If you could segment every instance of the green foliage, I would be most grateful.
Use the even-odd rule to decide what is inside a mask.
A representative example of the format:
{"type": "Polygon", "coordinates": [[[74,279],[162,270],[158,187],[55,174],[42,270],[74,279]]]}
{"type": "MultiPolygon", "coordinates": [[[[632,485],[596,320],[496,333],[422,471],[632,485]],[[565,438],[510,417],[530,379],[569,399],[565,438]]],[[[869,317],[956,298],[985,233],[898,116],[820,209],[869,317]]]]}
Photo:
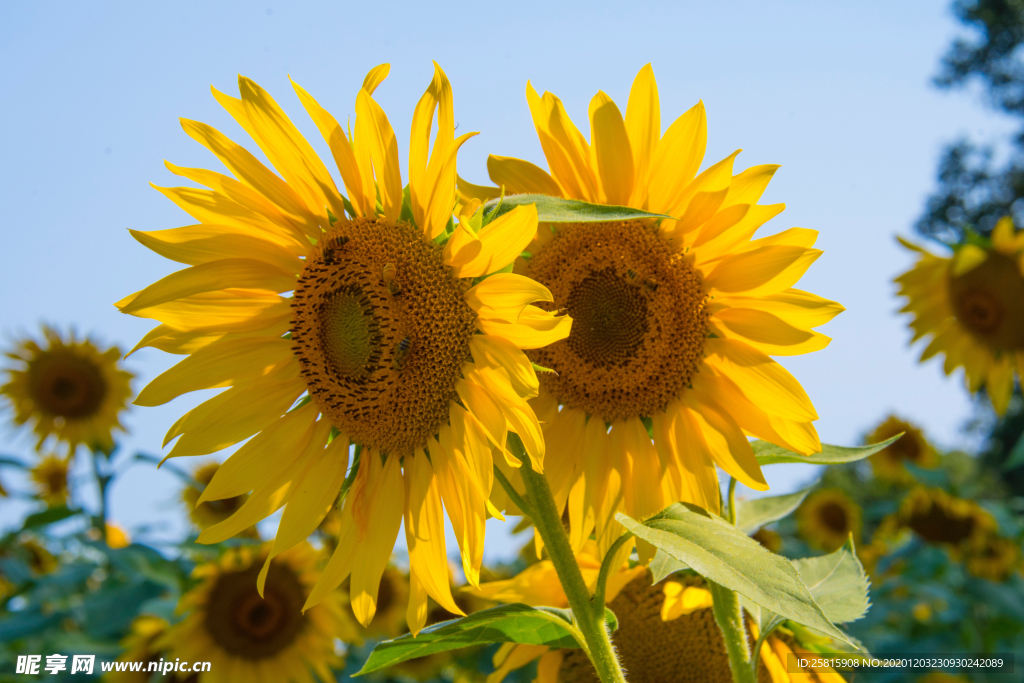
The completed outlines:
{"type": "Polygon", "coordinates": [[[900,438],[901,434],[878,443],[860,447],[843,447],[826,444],[822,444],[822,451],[808,456],[802,455],[768,442],[757,440],[750,443],[753,449],[758,462],[762,466],[783,463],[818,464],[826,465],[853,462],[866,458],[893,443],[900,438]]]}
{"type": "Polygon", "coordinates": [[[669,216],[647,212],[627,207],[595,204],[574,200],[535,194],[521,194],[488,201],[483,207],[489,218],[494,219],[520,206],[536,204],[539,222],[561,223],[599,222],[633,220],[645,218],[668,218],[669,216]]]}
{"type": "Polygon", "coordinates": [[[814,486],[812,486],[790,494],[756,498],[749,500],[738,500],[736,504],[736,526],[743,533],[750,534],[762,527],[785,517],[797,509],[814,486]]]}
{"type": "Polygon", "coordinates": [[[842,547],[829,555],[794,560],[793,563],[816,601],[829,620],[834,623],[852,622],[863,617],[870,604],[868,596],[869,582],[860,561],[857,557],[852,540],[842,547]]]}
{"type": "Polygon", "coordinates": [[[577,636],[566,611],[532,607],[522,604],[508,604],[473,613],[463,618],[442,622],[424,629],[415,637],[410,634],[380,643],[376,646],[358,675],[380,670],[408,660],[440,652],[482,644],[512,642],[563,648],[578,648],[577,636]]]}
{"type": "Polygon", "coordinates": [[[843,633],[834,627],[817,604],[792,563],[780,556],[773,554],[723,519],[698,507],[685,504],[676,504],[642,523],[620,513],[615,517],[626,529],[692,568],[707,579],[738,593],[754,603],[788,619],[807,625],[838,639],[845,640],[843,633]]]}

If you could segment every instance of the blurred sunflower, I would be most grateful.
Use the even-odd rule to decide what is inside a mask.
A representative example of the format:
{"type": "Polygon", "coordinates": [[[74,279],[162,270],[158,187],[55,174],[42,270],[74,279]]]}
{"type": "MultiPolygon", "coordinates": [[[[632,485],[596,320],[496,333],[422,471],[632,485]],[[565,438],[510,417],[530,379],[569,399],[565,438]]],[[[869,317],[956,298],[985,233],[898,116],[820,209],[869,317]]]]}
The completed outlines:
{"type": "Polygon", "coordinates": [[[69,494],[68,478],[69,462],[68,458],[60,457],[54,454],[49,454],[44,457],[30,470],[29,475],[35,487],[37,497],[51,507],[64,505],[68,502],[69,494]]]}
{"type": "Polygon", "coordinates": [[[1021,551],[1019,543],[990,533],[979,547],[970,551],[967,555],[965,561],[968,572],[974,576],[997,582],[1006,580],[1012,573],[1021,571],[1021,551]]]}
{"type": "Polygon", "coordinates": [[[452,89],[440,66],[414,111],[409,156],[409,186],[403,191],[396,138],[387,117],[371,95],[390,70],[385,64],[369,72],[357,98],[353,137],[300,86],[293,88],[330,147],[349,196],[342,197],[325,165],[268,93],[248,78],[239,77],[240,100],[214,90],[214,96],[256,141],[283,179],[238,145],[204,123],[182,121],[186,132],[212,151],[237,177],[167,164],[173,172],[213,189],[160,188],[163,193],[200,221],[200,225],[132,235],[155,252],[190,266],[117,303],[122,312],[161,321],[137,346],[152,346],[188,357],[147,386],[135,403],[156,406],[186,392],[213,387],[231,387],[187,413],[167,432],[167,441],[179,438],[167,457],[208,454],[253,437],[220,467],[198,502],[252,494],[237,513],[201,533],[199,541],[212,544],[233,536],[281,507],[285,508],[268,562],[312,533],[337,500],[346,478],[350,445],[356,445],[353,473],[341,513],[338,546],[307,606],[320,601],[351,575],[351,605],[363,625],[373,618],[379,583],[404,517],[411,567],[412,630],[422,628],[429,596],[453,611],[444,541],[444,509],[453,523],[469,581],[476,581],[482,561],[484,526],[493,479],[492,448],[512,467],[521,462],[504,449],[509,430],[521,436],[534,468],[541,470],[544,448],[540,425],[526,399],[537,394],[537,376],[522,350],[565,338],[572,322],[530,304],[551,299],[550,291],[527,277],[502,272],[521,252],[537,227],[534,206],[519,207],[490,222],[479,212],[454,223],[456,151],[473,133],[454,138],[452,89]],[[435,110],[439,127],[431,150],[430,140],[435,110]]]}
{"type": "Polygon", "coordinates": [[[215,683],[219,681],[239,681],[312,682],[314,673],[322,681],[334,681],[330,668],[341,665],[334,648],[335,638],[351,643],[358,638],[356,627],[344,613],[341,595],[335,591],[314,607],[303,611],[302,606],[317,577],[318,554],[307,544],[303,543],[282,554],[267,574],[262,597],[256,590],[256,579],[265,560],[265,553],[253,547],[230,549],[217,561],[198,567],[193,575],[202,582],[180,599],[179,610],[189,614],[154,644],[169,658],[211,662],[211,671],[198,674],[198,683],[215,683]]]}
{"type": "Polygon", "coordinates": [[[959,557],[965,552],[980,548],[989,537],[997,533],[998,526],[993,516],[973,501],[955,497],[938,488],[917,487],[909,492],[902,502],[897,512],[883,519],[875,536],[883,540],[897,536],[901,531],[910,530],[927,543],[946,547],[959,557]]]}
{"type": "Polygon", "coordinates": [[[148,683],[154,674],[146,671],[150,663],[158,662],[162,657],[164,651],[155,646],[156,642],[166,634],[170,625],[166,620],[155,616],[143,614],[133,620],[129,632],[120,643],[122,651],[116,662],[142,662],[142,671],[112,671],[104,674],[102,680],[108,683],[148,683]]]}
{"type": "Polygon", "coordinates": [[[101,348],[89,338],[79,340],[73,330],[65,338],[53,328],[44,325],[45,347],[32,338],[21,339],[14,349],[5,354],[18,365],[6,368],[7,382],[0,389],[13,409],[13,420],[16,425],[31,423],[38,440],[37,449],[51,436],[67,445],[71,455],[80,443],[109,453],[113,447],[112,430],[123,430],[118,417],[132,393],[130,383],[133,376],[118,364],[122,352],[116,347],[101,348]]]}
{"type": "Polygon", "coordinates": [[[369,636],[387,639],[394,638],[406,631],[406,609],[409,593],[409,577],[392,565],[387,567],[382,575],[377,597],[377,609],[372,621],[365,627],[369,636]]]}
{"type": "MultiPolygon", "coordinates": [[[[667,580],[652,586],[649,572],[641,565],[628,570],[625,565],[608,579],[608,607],[618,616],[619,628],[611,636],[631,683],[699,682],[732,680],[723,638],[714,618],[711,595],[700,577],[667,580]]],[[[500,648],[494,657],[495,672],[487,678],[487,683],[499,683],[512,671],[538,659],[536,683],[596,683],[598,679],[586,655],[581,650],[552,650],[547,647],[509,643],[500,648]]],[[[830,670],[808,671],[794,674],[786,673],[785,658],[788,653],[804,654],[808,651],[782,629],[767,638],[761,649],[758,680],[769,683],[809,682],[816,683],[842,683],[843,679],[830,670]]],[[[561,591],[556,581],[553,586],[543,573],[530,572],[530,568],[498,590],[490,590],[490,584],[481,584],[480,588],[503,602],[523,602],[536,605],[565,605],[564,593],[560,602],[548,602],[561,591]]],[[[748,621],[752,647],[756,638],[757,628],[748,621]]]]}
{"type": "Polygon", "coordinates": [[[906,483],[915,481],[903,464],[908,462],[919,467],[932,468],[938,465],[938,456],[935,450],[918,427],[891,414],[873,430],[866,440],[867,443],[877,443],[888,439],[902,432],[904,434],[897,441],[871,456],[870,460],[875,477],[885,480],[906,483]]]}
{"type": "MultiPolygon", "coordinates": [[[[838,304],[792,287],[822,252],[812,248],[818,232],[797,228],[752,241],[753,233],[785,207],[757,203],[778,166],[756,166],[733,176],[735,153],[698,174],[706,148],[706,116],[701,102],[680,117],[662,135],[658,93],[652,70],[647,64],[634,80],[625,116],[603,91],[590,101],[590,143],[569,119],[560,100],[549,92],[540,97],[528,83],[526,96],[550,173],[524,160],[490,155],[489,178],[509,193],[538,193],[610,205],[623,205],[676,217],[659,221],[542,225],[516,269],[550,289],[554,299],[546,308],[567,310],[575,321],[568,339],[527,352],[532,361],[555,372],[541,373],[537,410],[554,457],[545,470],[558,502],[569,507],[573,524],[583,524],[591,508],[602,548],[615,540],[613,514],[620,509],[635,517],[646,517],[674,501],[688,501],[718,512],[719,494],[715,464],[753,489],[768,489],[746,436],[753,435],[805,455],[820,450],[814,405],[796,379],[769,356],[802,354],[825,348],[830,338],[812,330],[845,309],[838,304]],[[574,497],[569,492],[581,481],[585,492],[574,497]]],[[[500,190],[459,181],[464,201],[496,196],[500,190]]]]}
{"type": "Polygon", "coordinates": [[[811,545],[827,552],[832,552],[845,544],[852,533],[856,543],[859,543],[862,525],[862,510],[851,498],[839,489],[821,489],[810,494],[797,511],[796,518],[800,535],[811,545]]]}
{"type": "Polygon", "coordinates": [[[781,535],[770,529],[762,527],[750,536],[772,553],[777,553],[781,550],[783,543],[781,535]]]}
{"type": "Polygon", "coordinates": [[[1005,217],[996,224],[990,240],[978,240],[956,247],[951,257],[938,256],[901,239],[904,246],[920,255],[914,267],[894,280],[900,287],[899,294],[909,299],[902,311],[914,315],[910,325],[914,332],[912,343],[931,334],[931,339],[921,356],[922,362],[940,353],[945,353],[944,370],[947,375],[963,366],[968,387],[973,393],[985,388],[997,414],[1004,415],[1012,394],[1015,374],[1024,375],[1024,232],[1016,231],[1011,218],[1005,217]]]}
{"type": "MultiPolygon", "coordinates": [[[[242,494],[232,497],[198,503],[203,491],[209,484],[219,468],[219,463],[211,462],[200,465],[193,470],[192,477],[195,485],[191,484],[186,485],[182,492],[182,499],[188,509],[190,517],[194,524],[202,530],[219,523],[225,520],[239,510],[248,498],[248,494],[242,494]]],[[[254,538],[258,538],[258,533],[254,525],[243,531],[238,535],[254,538]]]]}
{"type": "Polygon", "coordinates": [[[31,570],[38,575],[43,575],[51,572],[58,567],[58,561],[49,550],[38,541],[33,538],[23,538],[17,545],[18,551],[24,555],[27,559],[27,563],[31,570]]]}

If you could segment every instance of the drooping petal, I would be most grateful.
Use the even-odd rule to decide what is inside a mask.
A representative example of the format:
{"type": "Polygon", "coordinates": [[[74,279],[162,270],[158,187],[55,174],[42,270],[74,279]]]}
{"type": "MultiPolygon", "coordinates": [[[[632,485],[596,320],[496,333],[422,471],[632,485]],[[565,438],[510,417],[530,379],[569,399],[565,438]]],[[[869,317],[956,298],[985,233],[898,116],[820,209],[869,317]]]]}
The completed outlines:
{"type": "MultiPolygon", "coordinates": [[[[487,168],[490,179],[500,187],[504,187],[506,194],[539,194],[551,196],[561,196],[562,192],[560,187],[548,173],[539,167],[529,162],[515,158],[489,155],[487,162],[487,168]]],[[[489,196],[499,196],[500,192],[489,196]]]]}
{"type": "Polygon", "coordinates": [[[353,564],[351,576],[350,597],[353,612],[360,623],[367,627],[375,614],[380,580],[390,558],[400,527],[404,510],[404,488],[398,455],[390,454],[382,468],[379,455],[368,448],[362,456],[370,462],[366,494],[357,502],[353,517],[360,528],[359,541],[359,560],[353,564]]]}

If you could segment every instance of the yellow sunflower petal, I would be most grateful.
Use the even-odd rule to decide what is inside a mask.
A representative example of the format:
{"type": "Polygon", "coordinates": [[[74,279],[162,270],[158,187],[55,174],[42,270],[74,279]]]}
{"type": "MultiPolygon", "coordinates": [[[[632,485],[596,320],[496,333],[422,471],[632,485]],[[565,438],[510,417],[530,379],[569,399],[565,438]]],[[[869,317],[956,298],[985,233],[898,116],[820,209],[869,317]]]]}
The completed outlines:
{"type": "Polygon", "coordinates": [[[519,257],[528,244],[532,241],[537,230],[537,212],[535,204],[518,207],[494,220],[481,230],[478,235],[478,247],[456,251],[446,246],[445,253],[445,264],[452,266],[456,277],[467,278],[476,277],[501,270],[519,257]]]}
{"type": "MultiPolygon", "coordinates": [[[[552,196],[560,196],[562,192],[560,187],[548,173],[539,167],[529,162],[515,158],[489,155],[487,162],[488,173],[491,180],[500,186],[504,186],[506,194],[540,194],[552,196]]],[[[493,193],[491,197],[499,196],[493,193]]]]}
{"type": "Polygon", "coordinates": [[[474,335],[470,342],[470,349],[475,363],[483,367],[500,368],[505,371],[518,394],[524,398],[531,398],[537,395],[539,385],[536,373],[529,359],[516,344],[501,336],[483,335],[474,335]]]}
{"type": "Polygon", "coordinates": [[[658,145],[651,162],[649,188],[649,208],[654,211],[663,212],[675,205],[674,200],[695,176],[703,160],[707,138],[706,114],[702,100],[677,119],[668,129],[658,145]]]}
{"type": "Polygon", "coordinates": [[[774,355],[795,355],[813,352],[823,349],[831,342],[830,338],[817,332],[804,330],[794,327],[775,315],[761,310],[729,307],[715,314],[712,320],[716,332],[723,332],[725,336],[738,338],[767,354],[774,355]]]}
{"type": "Polygon", "coordinates": [[[390,64],[384,63],[373,68],[368,72],[363,81],[362,87],[368,94],[372,95],[377,87],[386,79],[390,71],[390,64]]]}
{"type": "Polygon", "coordinates": [[[529,305],[522,310],[518,322],[513,324],[497,319],[478,317],[475,322],[477,328],[486,334],[506,338],[521,349],[541,348],[567,337],[571,331],[572,319],[568,316],[545,311],[535,306],[529,305]]]}
{"type": "Polygon", "coordinates": [[[771,294],[790,288],[801,278],[808,268],[821,254],[820,250],[791,246],[766,246],[751,251],[724,258],[705,278],[706,285],[710,288],[729,293],[771,294]]]}
{"type": "MultiPolygon", "coordinates": [[[[404,506],[404,489],[398,457],[392,453],[381,468],[379,455],[369,449],[364,455],[370,462],[368,488],[372,487],[372,493],[367,493],[360,503],[365,506],[362,516],[364,526],[359,541],[359,561],[352,566],[350,593],[352,610],[358,621],[366,627],[375,615],[380,580],[387,565],[401,524],[404,506]]],[[[360,523],[360,515],[356,514],[356,522],[360,523]]]]}
{"type": "Polygon", "coordinates": [[[601,184],[603,202],[615,205],[624,205],[628,203],[633,190],[634,178],[633,153],[630,146],[630,141],[622,115],[612,99],[600,90],[592,99],[589,108],[592,140],[591,149],[593,167],[596,168],[601,184]]]}
{"type": "Polygon", "coordinates": [[[638,73],[631,87],[625,117],[625,125],[633,155],[633,164],[635,179],[632,196],[629,201],[629,206],[643,206],[647,198],[648,176],[661,135],[659,95],[651,64],[647,64],[638,73]]]}
{"type": "Polygon", "coordinates": [[[264,262],[246,258],[234,258],[210,262],[191,267],[171,274],[144,289],[120,310],[125,313],[134,313],[150,307],[192,295],[223,289],[226,282],[241,288],[251,288],[277,292],[288,292],[295,287],[295,275],[264,262]]]}
{"type": "Polygon", "coordinates": [[[225,226],[207,226],[199,225],[174,229],[149,232],[129,230],[130,234],[146,247],[168,259],[189,265],[194,265],[236,256],[243,253],[249,257],[269,263],[289,272],[298,272],[303,267],[294,241],[276,241],[267,233],[254,230],[247,234],[225,226]]]}
{"type": "Polygon", "coordinates": [[[708,339],[705,345],[708,361],[722,374],[732,380],[755,405],[761,406],[767,411],[793,420],[804,421],[817,420],[818,416],[809,398],[797,380],[783,367],[761,352],[737,340],[725,339],[708,339]]]}
{"type": "Polygon", "coordinates": [[[356,105],[357,116],[355,133],[357,140],[368,142],[370,155],[377,178],[377,184],[384,216],[391,223],[398,220],[403,199],[403,192],[396,136],[384,111],[372,98],[364,88],[357,96],[356,105]]]}
{"type": "Polygon", "coordinates": [[[554,300],[549,289],[533,279],[513,273],[496,273],[468,290],[465,295],[466,302],[479,314],[492,318],[503,319],[512,323],[517,322],[520,313],[525,306],[538,301],[550,302],[554,300]]]}

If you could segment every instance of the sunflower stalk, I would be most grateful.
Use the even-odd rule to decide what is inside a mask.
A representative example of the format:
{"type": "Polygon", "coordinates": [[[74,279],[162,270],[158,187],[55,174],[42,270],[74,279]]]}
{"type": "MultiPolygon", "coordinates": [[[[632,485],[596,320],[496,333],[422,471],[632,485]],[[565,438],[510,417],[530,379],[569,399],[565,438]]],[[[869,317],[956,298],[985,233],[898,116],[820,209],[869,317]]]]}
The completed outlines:
{"type": "Polygon", "coordinates": [[[104,474],[101,470],[100,461],[101,455],[108,464],[110,455],[93,446],[90,450],[92,468],[98,489],[99,507],[98,514],[93,517],[93,524],[99,534],[102,541],[107,544],[108,495],[108,487],[113,475],[108,473],[104,474]]]}
{"type": "Polygon", "coordinates": [[[752,659],[745,626],[742,607],[738,596],[734,591],[708,580],[708,586],[712,595],[714,616],[723,636],[732,674],[733,683],[757,683],[756,671],[751,663],[752,659]]]}
{"type": "MultiPolygon", "coordinates": [[[[604,609],[596,610],[574,555],[546,478],[533,470],[521,444],[515,444],[523,463],[520,471],[525,485],[527,502],[533,510],[533,522],[544,543],[571,607],[573,615],[589,649],[588,655],[602,683],[625,683],[626,679],[614,649],[605,620],[604,609]]],[[[510,438],[513,444],[518,439],[510,438]]]]}

